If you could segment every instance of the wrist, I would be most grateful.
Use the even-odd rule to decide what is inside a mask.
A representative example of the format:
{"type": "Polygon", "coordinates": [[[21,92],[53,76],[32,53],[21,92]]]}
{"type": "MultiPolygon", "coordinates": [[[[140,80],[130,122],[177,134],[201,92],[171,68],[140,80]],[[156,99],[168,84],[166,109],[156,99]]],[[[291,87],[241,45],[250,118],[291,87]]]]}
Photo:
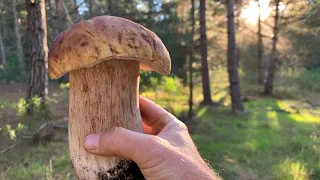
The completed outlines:
{"type": "Polygon", "coordinates": [[[214,171],[215,170],[213,170],[208,167],[207,166],[205,172],[204,170],[204,175],[203,179],[208,180],[220,180],[223,179],[219,177],[214,171]]]}
{"type": "Polygon", "coordinates": [[[207,180],[219,180],[223,179],[219,177],[213,170],[208,167],[198,166],[196,167],[193,166],[186,168],[187,172],[185,172],[185,173],[181,179],[186,180],[192,180],[196,179],[207,180]]]}

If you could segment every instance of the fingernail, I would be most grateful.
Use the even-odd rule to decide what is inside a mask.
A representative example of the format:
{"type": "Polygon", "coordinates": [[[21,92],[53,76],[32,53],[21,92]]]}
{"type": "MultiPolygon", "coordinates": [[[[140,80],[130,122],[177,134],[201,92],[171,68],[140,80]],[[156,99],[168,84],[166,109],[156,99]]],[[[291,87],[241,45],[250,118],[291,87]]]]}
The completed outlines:
{"type": "Polygon", "coordinates": [[[98,147],[99,140],[100,134],[92,134],[88,135],[85,139],[84,146],[85,149],[90,150],[96,150],[98,147]]]}

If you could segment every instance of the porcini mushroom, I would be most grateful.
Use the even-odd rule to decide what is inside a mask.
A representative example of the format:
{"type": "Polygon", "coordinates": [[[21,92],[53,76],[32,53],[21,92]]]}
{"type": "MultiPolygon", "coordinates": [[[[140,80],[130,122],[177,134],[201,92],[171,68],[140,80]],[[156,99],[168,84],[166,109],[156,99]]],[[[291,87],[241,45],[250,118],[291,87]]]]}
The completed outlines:
{"type": "Polygon", "coordinates": [[[49,53],[49,64],[48,68],[49,76],[54,79],[60,77],[70,71],[69,127],[69,145],[70,155],[76,175],[80,179],[142,179],[143,177],[140,171],[133,162],[117,157],[109,158],[88,154],[83,147],[83,143],[84,139],[89,133],[101,131],[115,127],[122,127],[139,132],[143,132],[142,127],[138,96],[139,92],[139,69],[152,70],[164,75],[169,74],[171,69],[171,62],[169,54],[166,48],[158,36],[151,31],[140,25],[129,20],[117,17],[109,16],[99,16],[73,25],[68,29],[57,36],[52,43],[49,53]]]}

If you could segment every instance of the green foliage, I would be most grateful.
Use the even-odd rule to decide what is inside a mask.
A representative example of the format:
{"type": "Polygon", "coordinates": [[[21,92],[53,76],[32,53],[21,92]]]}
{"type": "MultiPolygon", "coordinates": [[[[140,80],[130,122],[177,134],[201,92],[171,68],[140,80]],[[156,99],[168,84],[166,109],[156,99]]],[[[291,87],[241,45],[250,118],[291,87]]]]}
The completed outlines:
{"type": "Polygon", "coordinates": [[[24,116],[27,111],[28,105],[25,99],[22,98],[18,101],[17,106],[17,116],[21,117],[24,116]]]}
{"type": "Polygon", "coordinates": [[[70,83],[61,83],[60,85],[60,89],[69,89],[70,87],[70,83]]]}
{"type": "Polygon", "coordinates": [[[16,139],[16,133],[14,132],[16,132],[14,128],[13,130],[10,124],[6,124],[6,129],[10,137],[10,139],[15,141],[16,139]]]}
{"type": "Polygon", "coordinates": [[[180,88],[182,87],[182,83],[180,78],[176,77],[164,76],[153,76],[152,73],[148,73],[144,72],[142,74],[140,86],[142,92],[149,91],[163,91],[168,93],[172,92],[171,93],[177,92],[178,88],[180,88]]]}
{"type": "Polygon", "coordinates": [[[310,4],[309,4],[310,6],[309,11],[306,12],[305,17],[306,15],[305,22],[308,26],[312,28],[313,27],[319,27],[320,25],[319,16],[320,18],[320,0],[309,0],[310,4]]]}
{"type": "MultiPolygon", "coordinates": [[[[9,81],[16,81],[16,82],[20,80],[19,73],[19,66],[18,57],[14,54],[9,54],[7,57],[7,61],[4,67],[2,68],[5,68],[7,72],[7,77],[9,81]]],[[[4,79],[4,75],[2,70],[0,67],[0,80],[2,80],[4,79]]]]}
{"type": "Polygon", "coordinates": [[[158,82],[161,77],[160,75],[154,72],[146,71],[141,71],[140,74],[140,87],[141,91],[145,91],[149,89],[151,87],[156,87],[158,84],[158,82]]]}
{"type": "Polygon", "coordinates": [[[159,79],[155,77],[150,77],[149,82],[150,80],[150,86],[152,87],[156,87],[159,83],[159,79]]]}
{"type": "MultiPolygon", "coordinates": [[[[17,124],[16,128],[13,128],[10,124],[6,124],[5,126],[6,132],[12,141],[16,141],[17,140],[17,136],[22,133],[25,128],[25,125],[20,122],[20,123],[17,124]]],[[[0,128],[0,132],[2,129],[3,128],[0,128]]]]}
{"type": "Polygon", "coordinates": [[[21,98],[20,98],[18,102],[13,105],[13,106],[16,110],[16,114],[18,118],[19,116],[19,121],[15,128],[13,128],[10,124],[6,124],[5,126],[6,132],[9,136],[11,140],[16,141],[16,140],[21,133],[26,129],[30,130],[32,132],[34,127],[32,126],[36,123],[33,121],[37,121],[45,119],[46,120],[50,119],[51,115],[50,110],[50,108],[48,104],[42,104],[41,99],[42,98],[34,97],[30,100],[30,103],[27,103],[25,99],[21,98]],[[31,115],[32,121],[31,121],[27,123],[22,121],[29,118],[27,114],[27,109],[31,106],[33,106],[34,110],[33,114],[31,115]]]}
{"type": "Polygon", "coordinates": [[[161,86],[163,87],[165,92],[170,93],[175,93],[179,87],[182,87],[181,83],[179,79],[180,78],[175,78],[167,76],[166,76],[162,78],[161,86]]]}
{"type": "Polygon", "coordinates": [[[275,174],[275,178],[278,180],[293,180],[291,179],[300,180],[305,180],[310,178],[308,176],[309,174],[305,165],[298,161],[296,161],[292,159],[286,159],[286,160],[274,168],[275,174]]]}
{"type": "Polygon", "coordinates": [[[302,90],[303,89],[308,89],[312,91],[320,91],[320,68],[316,68],[318,69],[308,70],[306,70],[301,73],[297,78],[297,81],[300,85],[302,90]]]}
{"type": "Polygon", "coordinates": [[[24,130],[25,126],[25,125],[20,122],[19,122],[16,129],[17,132],[20,133],[24,130]]]}
{"type": "Polygon", "coordinates": [[[51,114],[49,105],[42,102],[42,98],[35,96],[30,99],[29,102],[22,98],[17,102],[16,106],[17,116],[21,118],[28,114],[27,113],[28,108],[33,108],[33,111],[32,116],[35,120],[50,119],[51,114]]]}
{"type": "Polygon", "coordinates": [[[174,114],[178,116],[183,115],[183,113],[187,111],[187,100],[188,96],[186,93],[186,87],[183,87],[180,79],[179,78],[169,77],[163,77],[159,79],[155,78],[150,78],[151,82],[149,86],[145,86],[143,90],[140,92],[141,96],[146,97],[151,99],[161,106],[166,108],[166,110],[167,110],[174,114]]]}
{"type": "MultiPolygon", "coordinates": [[[[8,104],[4,99],[0,97],[0,111],[6,107],[8,106],[8,104]]],[[[0,112],[0,121],[2,116],[0,112]]]]}
{"type": "Polygon", "coordinates": [[[51,114],[49,104],[43,102],[41,97],[34,96],[29,100],[28,105],[27,103],[28,108],[32,108],[33,109],[32,116],[35,120],[44,120],[42,119],[49,120],[51,118],[51,114]]]}
{"type": "Polygon", "coordinates": [[[37,110],[40,109],[42,101],[42,98],[40,97],[35,96],[31,98],[31,100],[30,104],[32,104],[37,110]]]}

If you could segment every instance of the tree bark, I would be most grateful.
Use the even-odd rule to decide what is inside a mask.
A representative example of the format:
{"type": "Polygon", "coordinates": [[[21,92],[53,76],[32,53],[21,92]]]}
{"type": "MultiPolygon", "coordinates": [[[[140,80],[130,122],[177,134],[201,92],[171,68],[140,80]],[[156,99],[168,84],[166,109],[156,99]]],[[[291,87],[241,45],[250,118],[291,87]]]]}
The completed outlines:
{"type": "Polygon", "coordinates": [[[242,103],[240,88],[240,82],[237,67],[237,60],[236,51],[237,53],[236,44],[235,34],[234,13],[234,0],[228,0],[227,3],[227,13],[228,23],[227,21],[228,27],[228,55],[227,53],[228,61],[228,68],[230,87],[230,92],[232,104],[232,110],[233,112],[244,111],[244,107],[242,103]]]}
{"type": "Polygon", "coordinates": [[[211,92],[210,85],[210,81],[208,65],[208,54],[207,43],[206,24],[206,19],[205,15],[206,11],[206,1],[204,0],[200,0],[200,35],[201,35],[200,39],[201,59],[201,71],[202,79],[203,95],[203,99],[204,97],[202,104],[204,105],[208,104],[212,104],[211,92]]]}
{"type": "Polygon", "coordinates": [[[139,180],[144,178],[138,167],[134,162],[118,157],[104,157],[93,155],[85,151],[83,144],[85,138],[89,133],[98,132],[116,127],[121,127],[142,133],[143,132],[139,107],[139,99],[138,95],[139,91],[139,62],[135,61],[114,60],[112,61],[104,61],[92,67],[75,70],[70,72],[70,100],[69,113],[70,117],[69,122],[69,143],[70,155],[76,175],[80,179],[114,179],[139,180]]]}
{"type": "Polygon", "coordinates": [[[241,20],[242,8],[243,4],[243,0],[236,0],[235,2],[236,8],[237,6],[236,10],[237,10],[235,14],[236,20],[236,25],[235,25],[237,29],[236,29],[237,31],[240,26],[241,20]]]}
{"type": "Polygon", "coordinates": [[[107,3],[108,15],[114,15],[113,11],[114,9],[112,0],[107,0],[107,3]]]}
{"type": "Polygon", "coordinates": [[[93,2],[92,1],[94,0],[88,0],[89,6],[88,4],[89,13],[89,17],[93,17],[93,2]]]}
{"type": "Polygon", "coordinates": [[[194,33],[195,19],[194,10],[195,12],[194,4],[194,0],[191,0],[191,13],[190,11],[191,19],[191,37],[189,53],[189,107],[188,116],[191,120],[192,119],[194,115],[193,108],[193,66],[192,68],[193,60],[193,59],[194,39],[193,41],[194,33]]]}
{"type": "Polygon", "coordinates": [[[14,25],[15,36],[16,38],[17,52],[19,64],[20,77],[22,81],[25,81],[27,79],[26,75],[26,71],[25,67],[23,51],[21,40],[20,31],[17,14],[16,7],[16,0],[12,0],[11,2],[13,15],[14,25]]]}
{"type": "Polygon", "coordinates": [[[74,7],[73,8],[75,9],[75,13],[78,14],[79,14],[77,2],[77,0],[73,0],[74,7]]]}
{"type": "Polygon", "coordinates": [[[62,1],[62,6],[64,10],[66,17],[66,18],[68,21],[68,22],[70,25],[73,24],[73,21],[71,16],[70,15],[66,5],[64,1],[62,1]]]}
{"type": "Polygon", "coordinates": [[[263,42],[262,32],[261,19],[261,7],[260,2],[261,1],[257,0],[258,6],[258,10],[259,14],[258,19],[258,33],[257,31],[258,39],[258,72],[259,70],[258,83],[261,85],[263,85],[264,81],[264,68],[263,55],[264,51],[263,42]]]}
{"type": "Polygon", "coordinates": [[[277,46],[279,30],[279,8],[280,0],[275,0],[276,11],[275,13],[274,22],[273,35],[274,33],[272,40],[272,47],[270,59],[270,63],[268,69],[268,73],[267,80],[265,84],[264,90],[264,94],[268,95],[272,95],[273,93],[273,89],[274,79],[276,74],[278,61],[277,52],[277,46]]]}
{"type": "MultiPolygon", "coordinates": [[[[43,0],[34,1],[30,0],[26,0],[27,11],[28,13],[27,19],[28,23],[29,52],[30,56],[30,74],[28,91],[27,96],[27,100],[30,100],[31,98],[36,96],[41,98],[43,103],[45,102],[48,91],[47,87],[48,83],[48,78],[46,68],[47,70],[47,60],[48,56],[47,37],[46,18],[45,1],[43,0]]],[[[31,106],[28,113],[32,112],[32,108],[31,106]]]]}
{"type": "Polygon", "coordinates": [[[5,67],[6,63],[6,58],[4,46],[3,41],[1,29],[2,30],[0,27],[0,46],[1,60],[2,60],[1,63],[3,69],[1,70],[3,70],[5,82],[8,83],[8,79],[7,75],[6,66],[5,67]]]}

